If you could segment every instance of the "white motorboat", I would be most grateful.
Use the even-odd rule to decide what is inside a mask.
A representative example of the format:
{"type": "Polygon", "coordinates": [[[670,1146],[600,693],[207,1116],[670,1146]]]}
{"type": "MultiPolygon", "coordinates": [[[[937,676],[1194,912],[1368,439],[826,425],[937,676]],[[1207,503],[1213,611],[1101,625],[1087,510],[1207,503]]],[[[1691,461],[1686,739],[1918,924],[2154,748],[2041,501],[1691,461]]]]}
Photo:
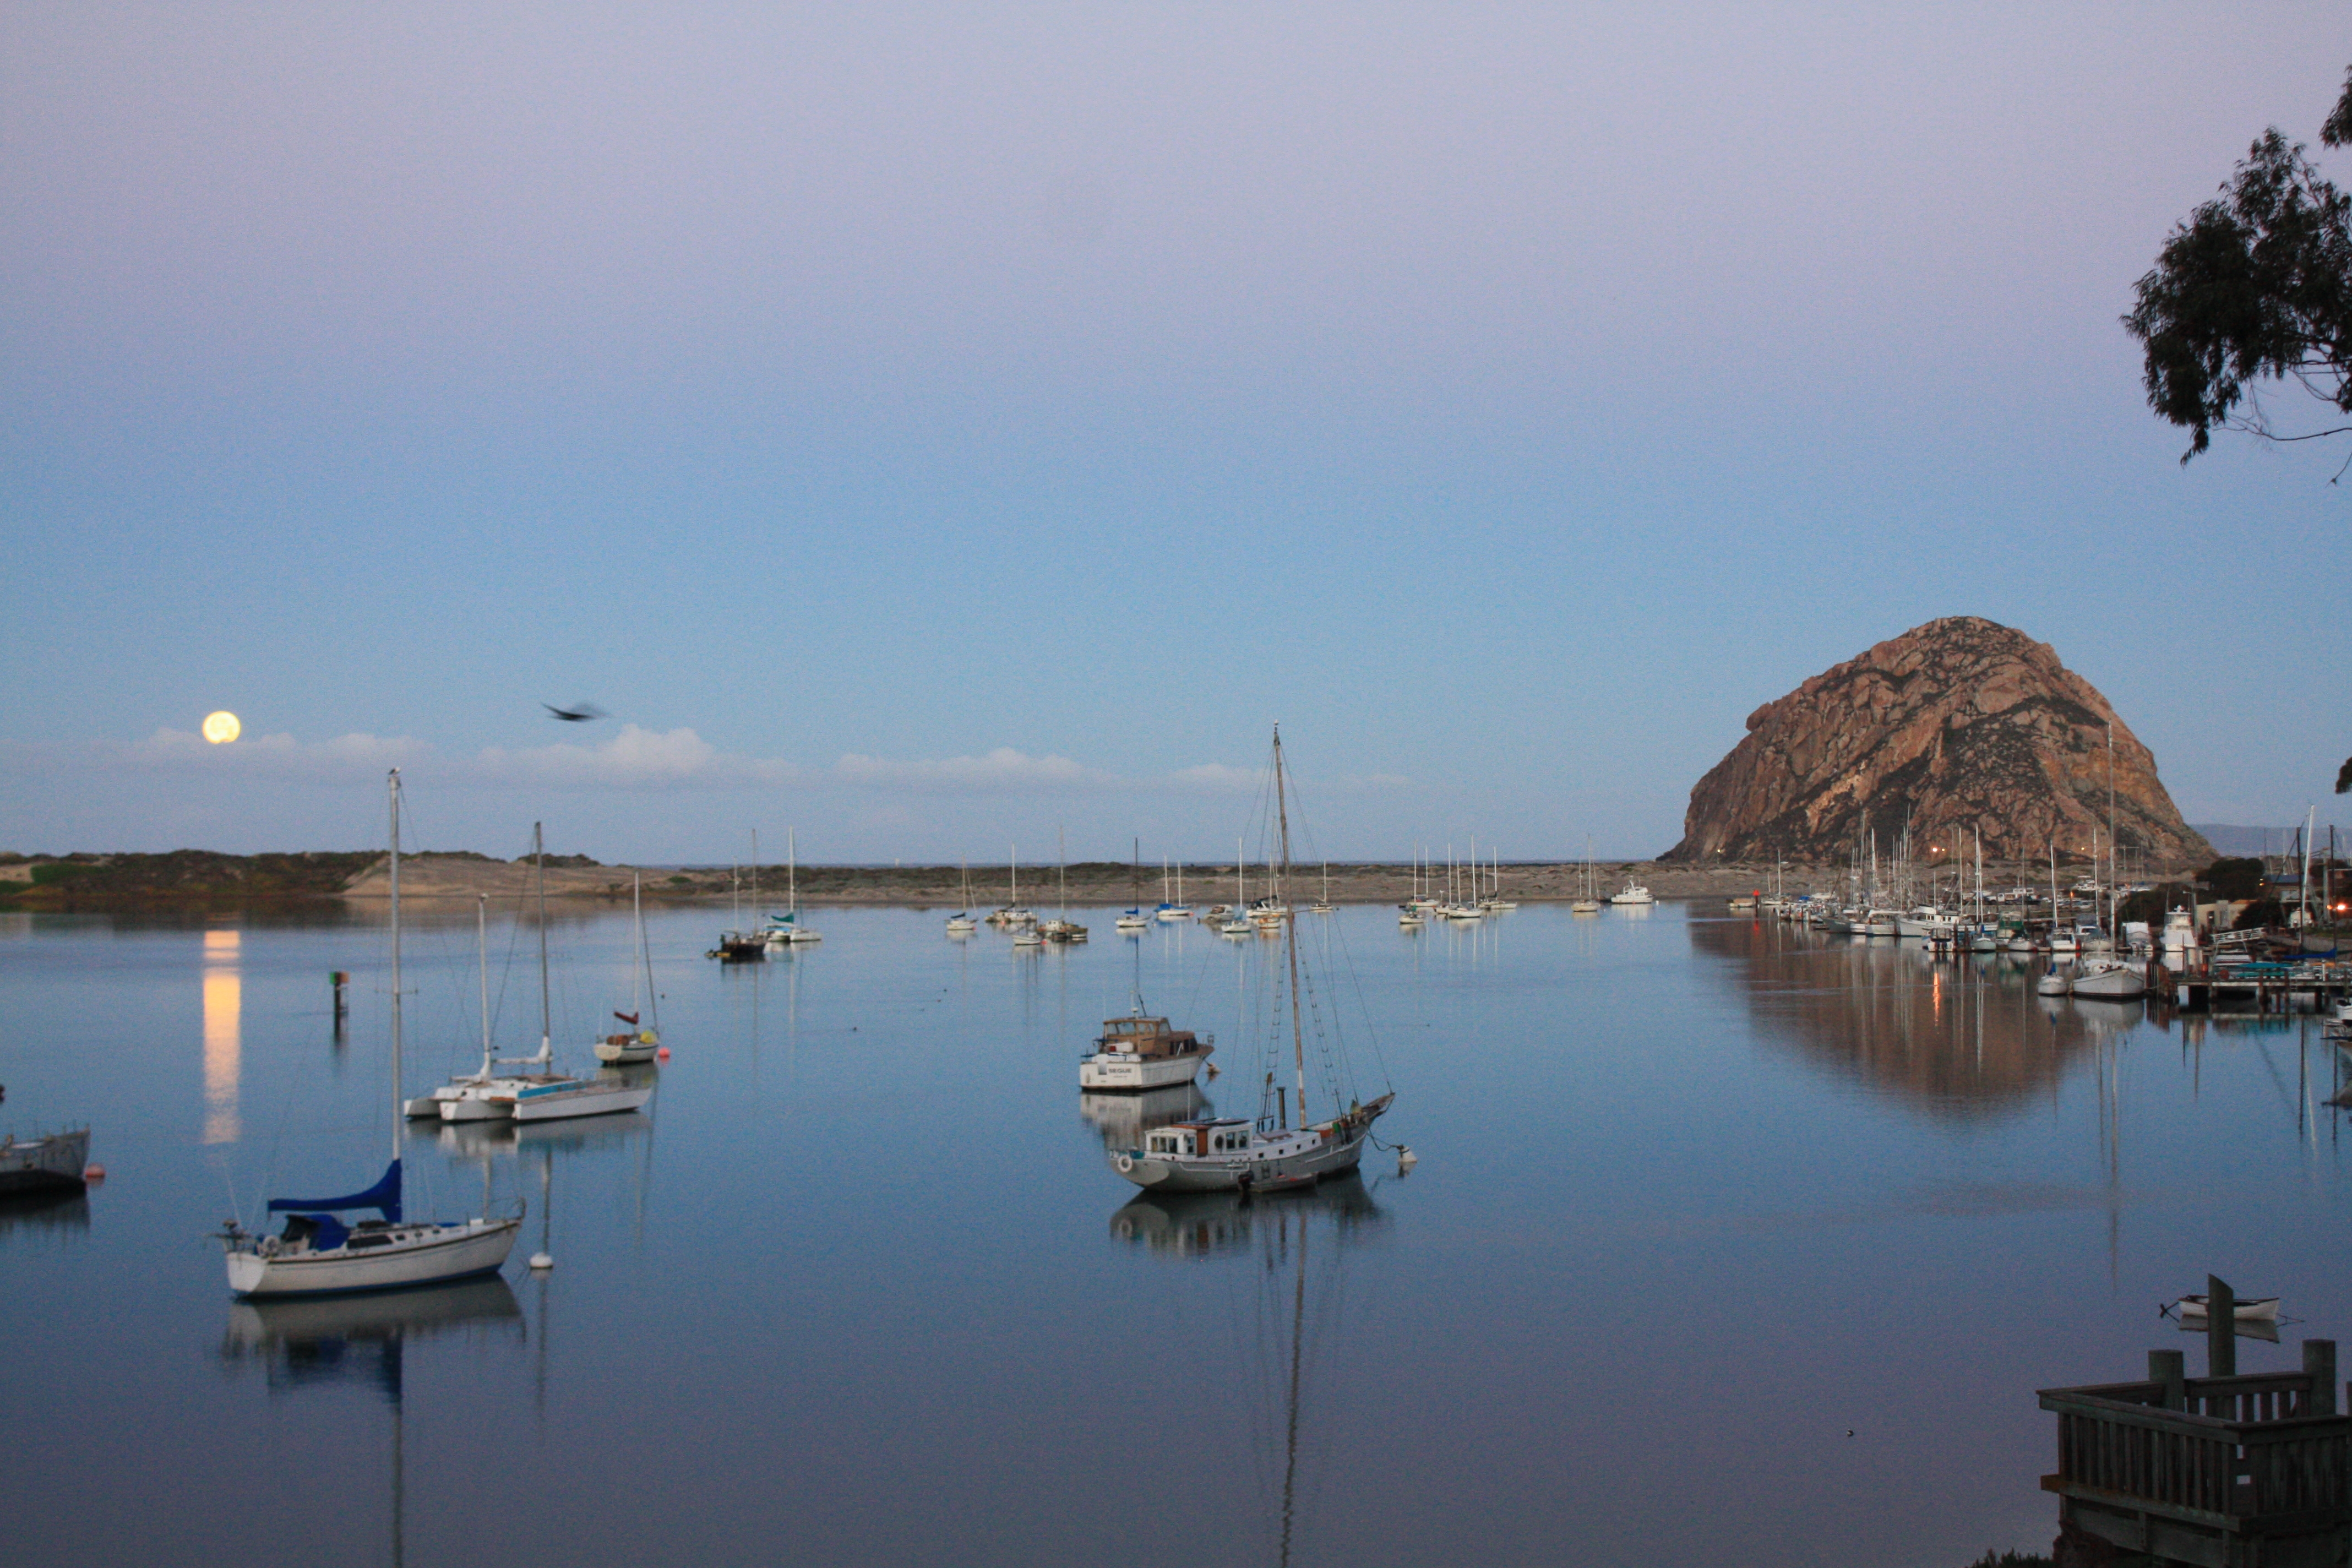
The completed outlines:
{"type": "Polygon", "coordinates": [[[1638,906],[1654,904],[1655,900],[1649,889],[1629,879],[1623,889],[1608,900],[1609,904],[1620,906],[1638,906]]]}
{"type": "Polygon", "coordinates": [[[403,1214],[402,1148],[406,1106],[400,1093],[403,1006],[399,884],[400,849],[400,776],[394,769],[388,782],[391,819],[390,890],[391,993],[390,1064],[393,1096],[393,1160],[373,1186],[358,1193],[324,1199],[271,1199],[267,1212],[287,1215],[283,1230],[276,1237],[252,1234],[232,1218],[220,1232],[229,1288],[239,1296],[292,1296],[399,1288],[456,1279],[499,1269],[510,1250],[521,1220],[520,1204],[512,1214],[444,1223],[408,1221],[403,1214]],[[359,1209],[374,1209],[381,1217],[347,1226],[340,1215],[359,1209]]]}
{"type": "Polygon", "coordinates": [[[2086,957],[2077,966],[2072,981],[2072,994],[2078,998],[2114,1000],[2137,1000],[2147,994],[2145,972],[2137,964],[2108,957],[2086,957]]]}
{"type": "Polygon", "coordinates": [[[1934,906],[1923,906],[1907,911],[1893,914],[1896,930],[1892,933],[1901,938],[1929,941],[1950,940],[1958,931],[1960,923],[1958,916],[1947,914],[1934,906]]]}
{"type": "Polygon", "coordinates": [[[1087,1091],[1160,1089],[1193,1082],[1201,1068],[1214,1049],[1213,1037],[1199,1038],[1190,1030],[1171,1030],[1167,1017],[1145,1016],[1139,995],[1130,1016],[1105,1020],[1093,1051],[1080,1059],[1080,1088],[1087,1091]]]}
{"type": "MultiPolygon", "coordinates": [[[[1288,1003],[1295,1086],[1276,1084],[1273,1070],[1265,1074],[1265,1088],[1273,1101],[1255,1122],[1230,1117],[1182,1122],[1150,1131],[1140,1146],[1113,1152],[1109,1161],[1119,1176],[1154,1192],[1257,1191],[1307,1186],[1357,1167],[1374,1122],[1394,1103],[1393,1090],[1367,1103],[1349,1098],[1345,1109],[1320,1121],[1307,1121],[1302,964],[1310,955],[1303,953],[1296,921],[1280,924],[1286,945],[1288,1003]]],[[[1278,726],[1272,741],[1273,801],[1282,869],[1291,864],[1285,769],[1278,726]]],[[[1338,1087],[1325,1086],[1334,1106],[1341,1100],[1338,1087]]],[[[1318,1058],[1328,1063],[1345,1054],[1324,1051],[1318,1058]]]]}
{"type": "Polygon", "coordinates": [[[2170,967],[2180,968],[2201,949],[2193,915],[2189,910],[2177,907],[2169,910],[2160,936],[2166,962],[2170,967]]]}

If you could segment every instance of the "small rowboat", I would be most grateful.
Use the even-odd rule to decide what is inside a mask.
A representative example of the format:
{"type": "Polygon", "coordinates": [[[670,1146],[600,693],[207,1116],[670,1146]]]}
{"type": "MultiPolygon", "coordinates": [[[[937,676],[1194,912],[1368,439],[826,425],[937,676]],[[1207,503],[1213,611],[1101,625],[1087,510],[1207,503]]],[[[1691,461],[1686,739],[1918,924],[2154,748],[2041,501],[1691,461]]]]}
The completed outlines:
{"type": "MultiPolygon", "coordinates": [[[[2234,1317],[2241,1321],[2275,1321],[2279,1312],[2279,1299],[2275,1298],[2241,1299],[2234,1303],[2234,1317]]],[[[2209,1314],[2209,1299],[2201,1293],[2183,1296],[2175,1305],[2177,1315],[2184,1321],[2205,1319],[2209,1314]]]]}

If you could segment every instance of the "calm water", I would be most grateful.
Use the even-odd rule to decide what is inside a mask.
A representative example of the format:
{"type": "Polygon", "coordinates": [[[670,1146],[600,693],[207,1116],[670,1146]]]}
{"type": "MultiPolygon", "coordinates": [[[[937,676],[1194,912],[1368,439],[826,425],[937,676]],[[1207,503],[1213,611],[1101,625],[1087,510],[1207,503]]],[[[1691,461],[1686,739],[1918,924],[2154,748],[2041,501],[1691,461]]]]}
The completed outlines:
{"type": "MultiPolygon", "coordinates": [[[[2155,1307],[2216,1271],[2308,1321],[2242,1364],[2288,1364],[2303,1333],[2352,1338],[2341,1291],[2344,1174],[2332,1055],[2307,1020],[2161,1023],[2133,1008],[2036,999],[2028,973],[1660,907],[1645,918],[1529,908],[1471,930],[1399,933],[1387,910],[1344,910],[1333,925],[1355,973],[1317,998],[1347,1019],[1357,1088],[1400,1094],[1381,1131],[1422,1156],[1408,1176],[1388,1153],[1313,1198],[1152,1206],[1104,1166],[1136,1113],[1077,1095],[1075,1058],[1138,979],[1154,1009],[1219,1037],[1216,1109],[1255,1115],[1261,971],[1279,946],[1160,927],[1136,943],[1093,910],[1088,947],[1017,953],[995,933],[950,942],[936,911],[814,911],[824,945],[729,971],[700,957],[721,921],[700,910],[651,920],[668,1062],[649,1114],[467,1140],[424,1126],[409,1139],[411,1211],[456,1217],[492,1192],[532,1205],[507,1279],[449,1291],[258,1310],[232,1302],[208,1229],[274,1193],[351,1190],[386,1158],[384,933],[373,921],[169,923],[0,916],[0,1129],[87,1120],[110,1179],[83,1201],[0,1213],[6,1314],[0,1510],[16,1559],[57,1563],[1691,1563],[1951,1566],[1993,1546],[2046,1548],[2055,1514],[2034,1484],[2053,1456],[2036,1385],[2135,1376],[2150,1345],[2182,1344],[2155,1307]],[[326,973],[355,973],[349,1040],[331,1038],[326,973]],[[543,1231],[556,1270],[524,1274],[543,1231]]],[[[410,1087],[420,1090],[477,1051],[471,910],[411,930],[410,1087]]],[[[556,921],[557,1040],[586,1040],[629,994],[626,915],[556,921]]],[[[539,995],[530,929],[496,923],[491,970],[502,1049],[535,1042],[539,995]]]]}

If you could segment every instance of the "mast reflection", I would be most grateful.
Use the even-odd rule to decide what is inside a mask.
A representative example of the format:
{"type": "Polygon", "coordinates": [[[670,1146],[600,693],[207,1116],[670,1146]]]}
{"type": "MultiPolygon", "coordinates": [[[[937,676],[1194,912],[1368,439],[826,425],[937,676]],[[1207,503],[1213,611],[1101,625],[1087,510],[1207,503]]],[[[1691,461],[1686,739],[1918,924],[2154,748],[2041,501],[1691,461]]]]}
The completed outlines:
{"type": "Polygon", "coordinates": [[[1280,1568],[1290,1564],[1302,1527],[1301,1499],[1313,1497],[1316,1487],[1302,1472],[1327,1457],[1307,1421],[1321,1358],[1340,1333],[1347,1256],[1351,1247],[1384,1228],[1388,1218],[1358,1173],[1350,1172],[1302,1193],[1248,1197],[1232,1192],[1137,1196],[1110,1216],[1110,1234],[1160,1261],[1245,1260],[1249,1304],[1230,1321],[1253,1323],[1237,1364],[1249,1370],[1236,1381],[1250,1393],[1250,1425],[1268,1484],[1267,1505],[1274,1515],[1270,1558],[1280,1568]]]}

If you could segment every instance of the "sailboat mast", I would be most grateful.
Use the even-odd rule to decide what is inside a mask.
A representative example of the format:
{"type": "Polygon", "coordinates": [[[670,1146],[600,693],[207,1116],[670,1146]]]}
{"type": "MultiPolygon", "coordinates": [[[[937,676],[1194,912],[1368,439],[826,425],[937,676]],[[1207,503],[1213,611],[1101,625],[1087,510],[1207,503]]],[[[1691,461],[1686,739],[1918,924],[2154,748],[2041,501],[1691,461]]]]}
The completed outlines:
{"type": "Polygon", "coordinates": [[[2121,934],[2119,921],[2119,891],[2116,870],[2116,807],[2113,721],[2111,718],[2106,723],[2107,770],[2109,775],[2108,873],[2110,911],[2109,920],[2110,933],[2120,943],[2121,934]]]}
{"type": "MultiPolygon", "coordinates": [[[[644,945],[641,895],[641,874],[633,872],[633,922],[642,949],[644,945]]],[[[642,1014],[642,984],[644,976],[638,966],[633,965],[632,1012],[642,1014]]]]}
{"type": "Polygon", "coordinates": [[[403,1037],[402,952],[400,914],[400,773],[396,768],[389,773],[390,856],[389,873],[392,994],[391,1026],[391,1067],[394,1105],[392,1157],[395,1164],[402,1156],[401,1140],[405,1121],[405,1108],[401,1093],[403,1037]]]}
{"type": "Polygon", "coordinates": [[[478,951],[480,1026],[483,1052],[482,1077],[487,1079],[490,1074],[492,1046],[488,1002],[486,894],[478,896],[478,951]]]}
{"type": "Polygon", "coordinates": [[[796,927],[797,904],[796,878],[796,828],[788,824],[788,913],[796,927]]]}
{"type": "MultiPolygon", "coordinates": [[[[1290,1004],[1294,1037],[1297,1125],[1303,1128],[1307,1125],[1303,1056],[1303,1035],[1297,949],[1297,920],[1293,918],[1285,921],[1286,946],[1290,982],[1290,1004]]],[[[1274,730],[1274,758],[1276,790],[1280,862],[1286,873],[1292,861],[1287,822],[1285,777],[1278,723],[1274,730]]]]}
{"type": "Polygon", "coordinates": [[[551,1057],[551,1005],[549,976],[549,964],[542,826],[534,822],[534,856],[538,885],[538,918],[541,974],[542,996],[542,1042],[541,1055],[543,1059],[551,1057]]]}

